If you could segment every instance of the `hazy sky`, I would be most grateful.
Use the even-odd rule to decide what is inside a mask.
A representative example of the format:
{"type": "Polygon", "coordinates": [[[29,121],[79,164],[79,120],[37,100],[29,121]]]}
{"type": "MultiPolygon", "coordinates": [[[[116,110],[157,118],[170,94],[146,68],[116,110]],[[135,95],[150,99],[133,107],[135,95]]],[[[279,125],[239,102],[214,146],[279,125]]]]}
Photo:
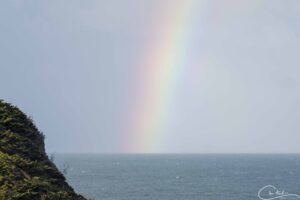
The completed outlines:
{"type": "MultiPolygon", "coordinates": [[[[128,152],[127,148],[134,139],[125,127],[133,113],[136,100],[137,71],[142,72],[141,56],[146,53],[146,44],[159,36],[158,20],[174,4],[179,4],[180,0],[83,0],[65,1],[61,0],[33,1],[8,0],[0,2],[0,86],[1,98],[18,106],[28,114],[33,116],[38,127],[46,136],[46,147],[49,152],[102,152],[109,153],[128,152]]],[[[299,88],[300,60],[300,0],[251,0],[245,1],[235,0],[216,0],[196,1],[193,16],[193,26],[189,38],[188,60],[189,65],[184,66],[178,79],[174,97],[170,100],[172,105],[168,115],[168,123],[161,148],[152,150],[157,153],[242,153],[271,152],[275,153],[300,152],[300,93],[299,88]]]]}

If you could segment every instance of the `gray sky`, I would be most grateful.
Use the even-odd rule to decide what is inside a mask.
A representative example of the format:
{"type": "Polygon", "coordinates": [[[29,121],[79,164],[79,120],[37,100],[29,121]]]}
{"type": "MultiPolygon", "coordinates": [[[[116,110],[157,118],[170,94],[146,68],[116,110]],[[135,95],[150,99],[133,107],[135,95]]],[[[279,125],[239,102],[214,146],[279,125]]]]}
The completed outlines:
{"type": "MultiPolygon", "coordinates": [[[[157,32],[151,29],[153,21],[179,0],[133,0],[63,1],[59,0],[43,1],[29,1],[10,0],[0,2],[0,68],[1,75],[0,84],[1,98],[18,106],[24,111],[34,117],[37,125],[46,135],[46,147],[49,152],[84,152],[127,153],[126,147],[134,140],[125,128],[128,122],[125,118],[132,116],[132,105],[136,96],[136,71],[144,68],[137,63],[146,44],[157,32]]],[[[300,0],[272,1],[254,0],[243,1],[231,0],[208,0],[195,9],[193,31],[190,37],[192,44],[188,52],[191,65],[185,67],[180,75],[175,97],[172,101],[172,108],[169,112],[170,117],[167,131],[164,135],[163,147],[152,152],[161,153],[300,153],[300,109],[299,76],[300,28],[299,24],[300,0]]]]}

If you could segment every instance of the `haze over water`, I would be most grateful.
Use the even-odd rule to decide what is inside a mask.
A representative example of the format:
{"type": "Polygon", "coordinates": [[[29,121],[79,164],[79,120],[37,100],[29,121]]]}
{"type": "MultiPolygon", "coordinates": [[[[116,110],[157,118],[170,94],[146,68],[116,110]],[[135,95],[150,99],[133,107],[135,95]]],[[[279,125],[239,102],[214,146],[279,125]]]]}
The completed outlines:
{"type": "Polygon", "coordinates": [[[300,4],[299,0],[245,0],[115,0],[63,1],[59,0],[43,1],[28,1],[10,0],[0,2],[0,56],[1,77],[0,82],[1,98],[16,105],[33,117],[37,125],[46,136],[46,147],[48,152],[141,153],[300,153],[300,128],[298,120],[300,116],[299,68],[300,36],[299,20],[300,4]]]}

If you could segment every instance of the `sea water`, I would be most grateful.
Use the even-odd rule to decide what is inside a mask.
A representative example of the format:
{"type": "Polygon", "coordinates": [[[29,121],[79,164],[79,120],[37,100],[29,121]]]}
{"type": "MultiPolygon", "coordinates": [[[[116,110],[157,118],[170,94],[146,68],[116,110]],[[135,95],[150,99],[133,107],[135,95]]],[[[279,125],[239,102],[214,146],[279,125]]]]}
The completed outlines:
{"type": "MultiPolygon", "coordinates": [[[[76,191],[86,197],[91,197],[97,200],[211,200],[252,200],[259,199],[258,194],[261,188],[268,185],[276,186],[276,190],[269,187],[261,191],[261,195],[268,199],[278,196],[289,194],[300,194],[300,155],[209,155],[113,155],[91,154],[57,154],[55,157],[55,162],[60,170],[65,171],[68,182],[76,191]]],[[[280,199],[300,199],[296,196],[287,196],[280,199]]]]}

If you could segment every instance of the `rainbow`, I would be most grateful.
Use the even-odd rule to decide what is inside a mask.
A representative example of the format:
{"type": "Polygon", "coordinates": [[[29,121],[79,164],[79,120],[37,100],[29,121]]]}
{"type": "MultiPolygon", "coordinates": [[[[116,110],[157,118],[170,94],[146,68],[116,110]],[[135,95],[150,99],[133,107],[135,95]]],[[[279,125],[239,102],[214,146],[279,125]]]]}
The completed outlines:
{"type": "Polygon", "coordinates": [[[176,89],[188,58],[187,54],[191,41],[190,35],[193,29],[196,11],[195,9],[198,5],[199,1],[195,0],[175,0],[168,3],[163,12],[164,17],[158,16],[154,23],[155,27],[150,27],[150,31],[154,34],[150,41],[148,41],[145,52],[142,52],[141,60],[138,64],[139,71],[137,76],[139,79],[136,84],[137,86],[137,96],[133,105],[133,115],[130,120],[129,137],[129,144],[125,150],[134,153],[155,153],[165,151],[165,146],[164,142],[167,134],[167,125],[170,118],[170,110],[175,94],[176,89]]]}

